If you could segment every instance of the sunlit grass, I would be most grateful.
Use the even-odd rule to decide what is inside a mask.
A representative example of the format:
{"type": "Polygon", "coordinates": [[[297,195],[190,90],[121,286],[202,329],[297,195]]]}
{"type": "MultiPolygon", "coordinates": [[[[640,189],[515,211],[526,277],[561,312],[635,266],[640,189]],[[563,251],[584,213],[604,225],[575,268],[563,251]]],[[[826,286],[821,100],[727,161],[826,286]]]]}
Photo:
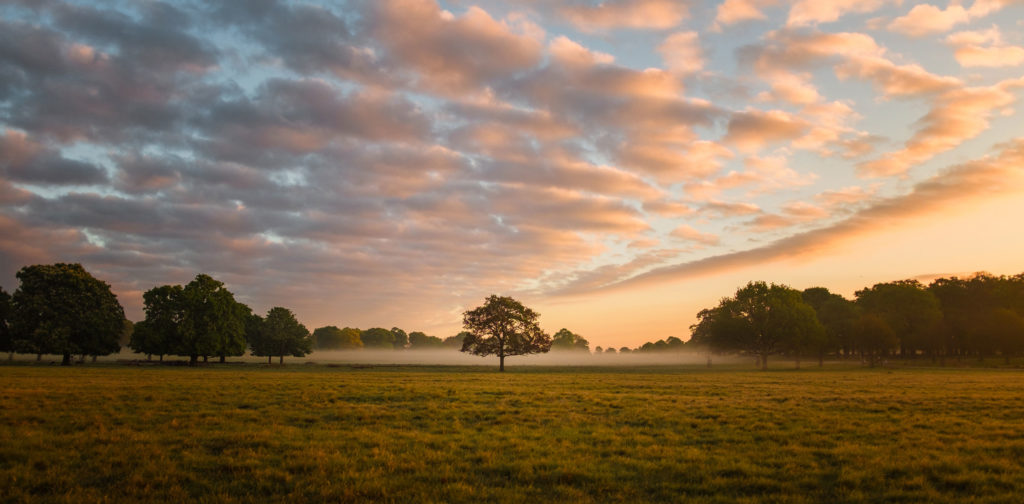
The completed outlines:
{"type": "Polygon", "coordinates": [[[116,366],[54,367],[19,365],[0,367],[0,501],[82,502],[106,500],[289,501],[477,502],[482,501],[630,502],[641,501],[751,502],[1014,502],[1024,493],[1024,375],[1018,370],[846,369],[758,372],[744,369],[648,368],[570,369],[516,368],[502,375],[489,368],[413,367],[404,368],[288,367],[131,368],[116,366]]]}

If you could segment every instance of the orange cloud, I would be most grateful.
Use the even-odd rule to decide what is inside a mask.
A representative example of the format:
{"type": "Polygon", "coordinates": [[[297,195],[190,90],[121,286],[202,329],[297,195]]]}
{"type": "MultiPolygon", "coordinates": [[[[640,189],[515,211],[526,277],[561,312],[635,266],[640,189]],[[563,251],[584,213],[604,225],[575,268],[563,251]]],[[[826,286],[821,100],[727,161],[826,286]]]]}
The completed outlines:
{"type": "Polygon", "coordinates": [[[848,13],[865,13],[874,11],[886,5],[887,0],[797,0],[790,9],[787,25],[796,26],[833,22],[848,13]]]}
{"type": "Polygon", "coordinates": [[[718,29],[723,25],[728,25],[746,21],[767,19],[763,12],[763,8],[775,6],[779,4],[779,0],[726,0],[719,4],[716,10],[716,15],[712,29],[718,29]]]}
{"type": "Polygon", "coordinates": [[[1021,65],[1024,61],[1024,47],[1009,45],[1003,42],[1001,33],[997,26],[993,25],[991,29],[984,31],[971,31],[959,32],[951,35],[946,39],[949,44],[955,48],[954,55],[960,65],[966,67],[1012,67],[1021,65]]]}
{"type": "Polygon", "coordinates": [[[689,31],[674,33],[667,37],[657,49],[669,70],[677,74],[690,74],[702,70],[704,63],[703,53],[697,32],[689,31]]]}
{"type": "Polygon", "coordinates": [[[962,5],[950,5],[944,10],[929,4],[920,4],[914,6],[906,15],[895,19],[888,26],[889,30],[913,37],[921,37],[926,35],[948,31],[958,24],[966,23],[971,19],[968,12],[962,5]]]}
{"type": "Polygon", "coordinates": [[[704,245],[713,246],[718,245],[720,241],[720,237],[712,233],[704,233],[699,231],[688,225],[684,224],[679,226],[670,233],[671,236],[685,240],[699,243],[704,245]]]}
{"type": "Polygon", "coordinates": [[[668,29],[676,26],[688,16],[688,9],[685,3],[674,0],[607,0],[595,5],[578,5],[568,6],[561,9],[562,15],[579,29],[590,32],[624,28],[639,29],[668,29]]]}

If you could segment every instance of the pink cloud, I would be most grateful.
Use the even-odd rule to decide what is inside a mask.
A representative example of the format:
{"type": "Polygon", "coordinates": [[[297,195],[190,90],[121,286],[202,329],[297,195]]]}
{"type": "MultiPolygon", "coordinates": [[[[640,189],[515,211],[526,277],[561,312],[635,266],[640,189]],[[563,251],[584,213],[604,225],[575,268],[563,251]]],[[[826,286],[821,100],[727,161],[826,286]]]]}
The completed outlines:
{"type": "Polygon", "coordinates": [[[1004,42],[1000,31],[994,24],[988,31],[968,31],[955,33],[947,37],[947,42],[956,49],[954,54],[959,64],[965,67],[1012,67],[1021,65],[1024,61],[1024,47],[1009,45],[1004,42]]]}
{"type": "Polygon", "coordinates": [[[686,3],[673,0],[606,0],[595,5],[586,4],[566,6],[561,9],[562,15],[574,25],[584,31],[598,31],[623,28],[640,29],[667,29],[678,25],[689,15],[686,3]]]}
{"type": "Polygon", "coordinates": [[[913,37],[920,37],[931,34],[949,31],[956,25],[968,22],[971,18],[968,12],[962,5],[950,5],[945,9],[941,9],[929,4],[920,4],[914,6],[906,15],[895,19],[888,26],[889,30],[913,37]]]}
{"type": "Polygon", "coordinates": [[[674,237],[689,241],[696,242],[704,245],[711,246],[719,245],[720,237],[714,234],[701,232],[688,225],[684,224],[674,229],[670,234],[674,237]]]}
{"type": "Polygon", "coordinates": [[[791,26],[797,26],[833,22],[848,13],[866,13],[874,11],[886,5],[887,0],[796,0],[790,10],[787,24],[791,26]]]}

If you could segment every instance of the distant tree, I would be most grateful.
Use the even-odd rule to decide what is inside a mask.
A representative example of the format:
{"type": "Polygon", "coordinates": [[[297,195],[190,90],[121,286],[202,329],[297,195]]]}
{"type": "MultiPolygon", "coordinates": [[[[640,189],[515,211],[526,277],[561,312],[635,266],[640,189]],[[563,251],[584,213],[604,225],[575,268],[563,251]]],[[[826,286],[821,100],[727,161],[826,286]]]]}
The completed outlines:
{"type": "Polygon", "coordinates": [[[342,329],[343,341],[342,349],[352,349],[363,348],[364,344],[361,338],[362,333],[361,329],[346,327],[342,329]]]}
{"type": "Polygon", "coordinates": [[[443,347],[444,342],[441,338],[430,336],[418,331],[415,331],[408,334],[410,349],[420,350],[423,349],[439,348],[443,347]]]}
{"type": "Polygon", "coordinates": [[[8,352],[8,360],[12,360],[15,349],[13,337],[9,327],[9,322],[12,315],[11,296],[0,286],[0,352],[8,352]]]}
{"type": "Polygon", "coordinates": [[[393,327],[390,331],[394,337],[393,346],[397,350],[404,349],[408,346],[410,342],[409,335],[403,330],[397,327],[393,327]]]}
{"type": "Polygon", "coordinates": [[[10,300],[13,307],[11,325],[15,341],[21,340],[21,347],[39,354],[46,353],[63,355],[62,365],[70,365],[72,355],[107,355],[121,350],[118,341],[124,326],[124,311],[108,284],[93,277],[79,264],[58,263],[51,265],[37,265],[24,267],[16,274],[21,283],[10,300]]]}
{"type": "Polygon", "coordinates": [[[564,351],[572,351],[589,352],[589,342],[581,336],[572,332],[565,328],[562,328],[552,337],[551,350],[564,351]]]}
{"type": "Polygon", "coordinates": [[[189,356],[189,365],[195,365],[199,356],[217,355],[223,363],[226,356],[242,356],[247,346],[245,335],[245,323],[251,311],[244,305],[235,301],[233,294],[220,282],[205,274],[200,274],[182,289],[181,296],[182,317],[179,326],[177,348],[174,353],[189,356]]]}
{"type": "Polygon", "coordinates": [[[456,335],[448,337],[443,340],[443,347],[446,348],[461,349],[466,336],[470,334],[469,332],[463,331],[456,335]]]}
{"type": "Polygon", "coordinates": [[[483,356],[496,354],[499,358],[499,370],[504,372],[504,359],[509,356],[549,352],[552,342],[551,337],[544,333],[537,323],[538,314],[511,297],[501,297],[491,294],[482,306],[464,313],[464,326],[468,333],[465,337],[461,351],[483,356]]]}
{"type": "Polygon", "coordinates": [[[616,349],[613,347],[609,347],[605,349],[604,353],[609,354],[614,354],[616,353],[616,349]]]}
{"type": "Polygon", "coordinates": [[[861,315],[861,310],[855,303],[837,294],[834,294],[820,306],[816,308],[819,320],[825,329],[826,337],[823,344],[819,349],[819,359],[823,358],[824,353],[831,350],[842,350],[844,356],[848,356],[853,353],[855,346],[856,325],[861,315]]]}
{"type": "Polygon", "coordinates": [[[394,343],[394,334],[390,331],[386,329],[377,327],[362,331],[361,337],[364,347],[369,348],[384,348],[391,349],[395,348],[394,343]]]}
{"type": "Polygon", "coordinates": [[[134,331],[134,324],[131,320],[125,319],[123,324],[123,328],[118,341],[120,347],[128,346],[134,331]]]}
{"type": "Polygon", "coordinates": [[[312,334],[316,350],[331,350],[343,348],[346,342],[346,334],[336,326],[330,325],[315,329],[312,334]]]}
{"type": "Polygon", "coordinates": [[[678,352],[684,350],[685,346],[685,342],[679,338],[674,336],[671,336],[665,339],[666,346],[666,350],[671,351],[678,352]]]}
{"type": "Polygon", "coordinates": [[[698,345],[705,345],[716,351],[738,351],[757,356],[762,370],[767,370],[767,357],[780,351],[789,351],[798,355],[817,337],[824,331],[819,322],[812,307],[803,302],[800,292],[786,286],[759,282],[752,282],[737,290],[734,297],[722,299],[717,307],[698,312],[698,323],[691,327],[693,342],[698,345]]]}
{"type": "Polygon", "coordinates": [[[183,310],[182,286],[172,285],[165,285],[152,288],[143,294],[143,308],[145,315],[145,319],[137,324],[128,345],[133,351],[151,356],[157,354],[162,362],[164,355],[174,353],[178,349],[180,324],[184,317],[183,310]]]}
{"type": "Polygon", "coordinates": [[[597,346],[595,349],[595,354],[599,354],[604,352],[604,350],[601,346],[597,346]]]}
{"type": "Polygon", "coordinates": [[[283,365],[283,357],[287,355],[301,357],[311,352],[312,342],[310,333],[305,326],[299,323],[291,311],[282,307],[273,307],[263,320],[257,337],[251,343],[253,356],[268,356],[268,364],[273,356],[279,356],[279,363],[283,365]]]}
{"type": "Polygon", "coordinates": [[[939,330],[942,319],[941,307],[938,299],[914,279],[894,282],[882,283],[856,292],[857,303],[865,312],[881,317],[895,333],[899,339],[900,355],[904,357],[914,354],[919,349],[934,357],[942,350],[942,334],[939,330]]]}
{"type": "Polygon", "coordinates": [[[624,346],[619,349],[619,353],[631,353],[631,349],[628,347],[624,346]]]}

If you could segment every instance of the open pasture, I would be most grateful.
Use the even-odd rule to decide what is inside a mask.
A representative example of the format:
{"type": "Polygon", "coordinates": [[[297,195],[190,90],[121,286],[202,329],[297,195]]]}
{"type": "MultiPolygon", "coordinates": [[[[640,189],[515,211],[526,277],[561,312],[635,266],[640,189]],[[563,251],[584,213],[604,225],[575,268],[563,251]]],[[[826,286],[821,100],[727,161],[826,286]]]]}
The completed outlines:
{"type": "Polygon", "coordinates": [[[859,369],[835,368],[758,372],[746,369],[652,368],[516,368],[502,374],[484,367],[261,367],[248,364],[198,368],[96,365],[67,368],[24,365],[0,366],[0,502],[192,501],[205,502],[327,501],[440,502],[1015,502],[1024,493],[1024,374],[1018,370],[859,369]]]}

